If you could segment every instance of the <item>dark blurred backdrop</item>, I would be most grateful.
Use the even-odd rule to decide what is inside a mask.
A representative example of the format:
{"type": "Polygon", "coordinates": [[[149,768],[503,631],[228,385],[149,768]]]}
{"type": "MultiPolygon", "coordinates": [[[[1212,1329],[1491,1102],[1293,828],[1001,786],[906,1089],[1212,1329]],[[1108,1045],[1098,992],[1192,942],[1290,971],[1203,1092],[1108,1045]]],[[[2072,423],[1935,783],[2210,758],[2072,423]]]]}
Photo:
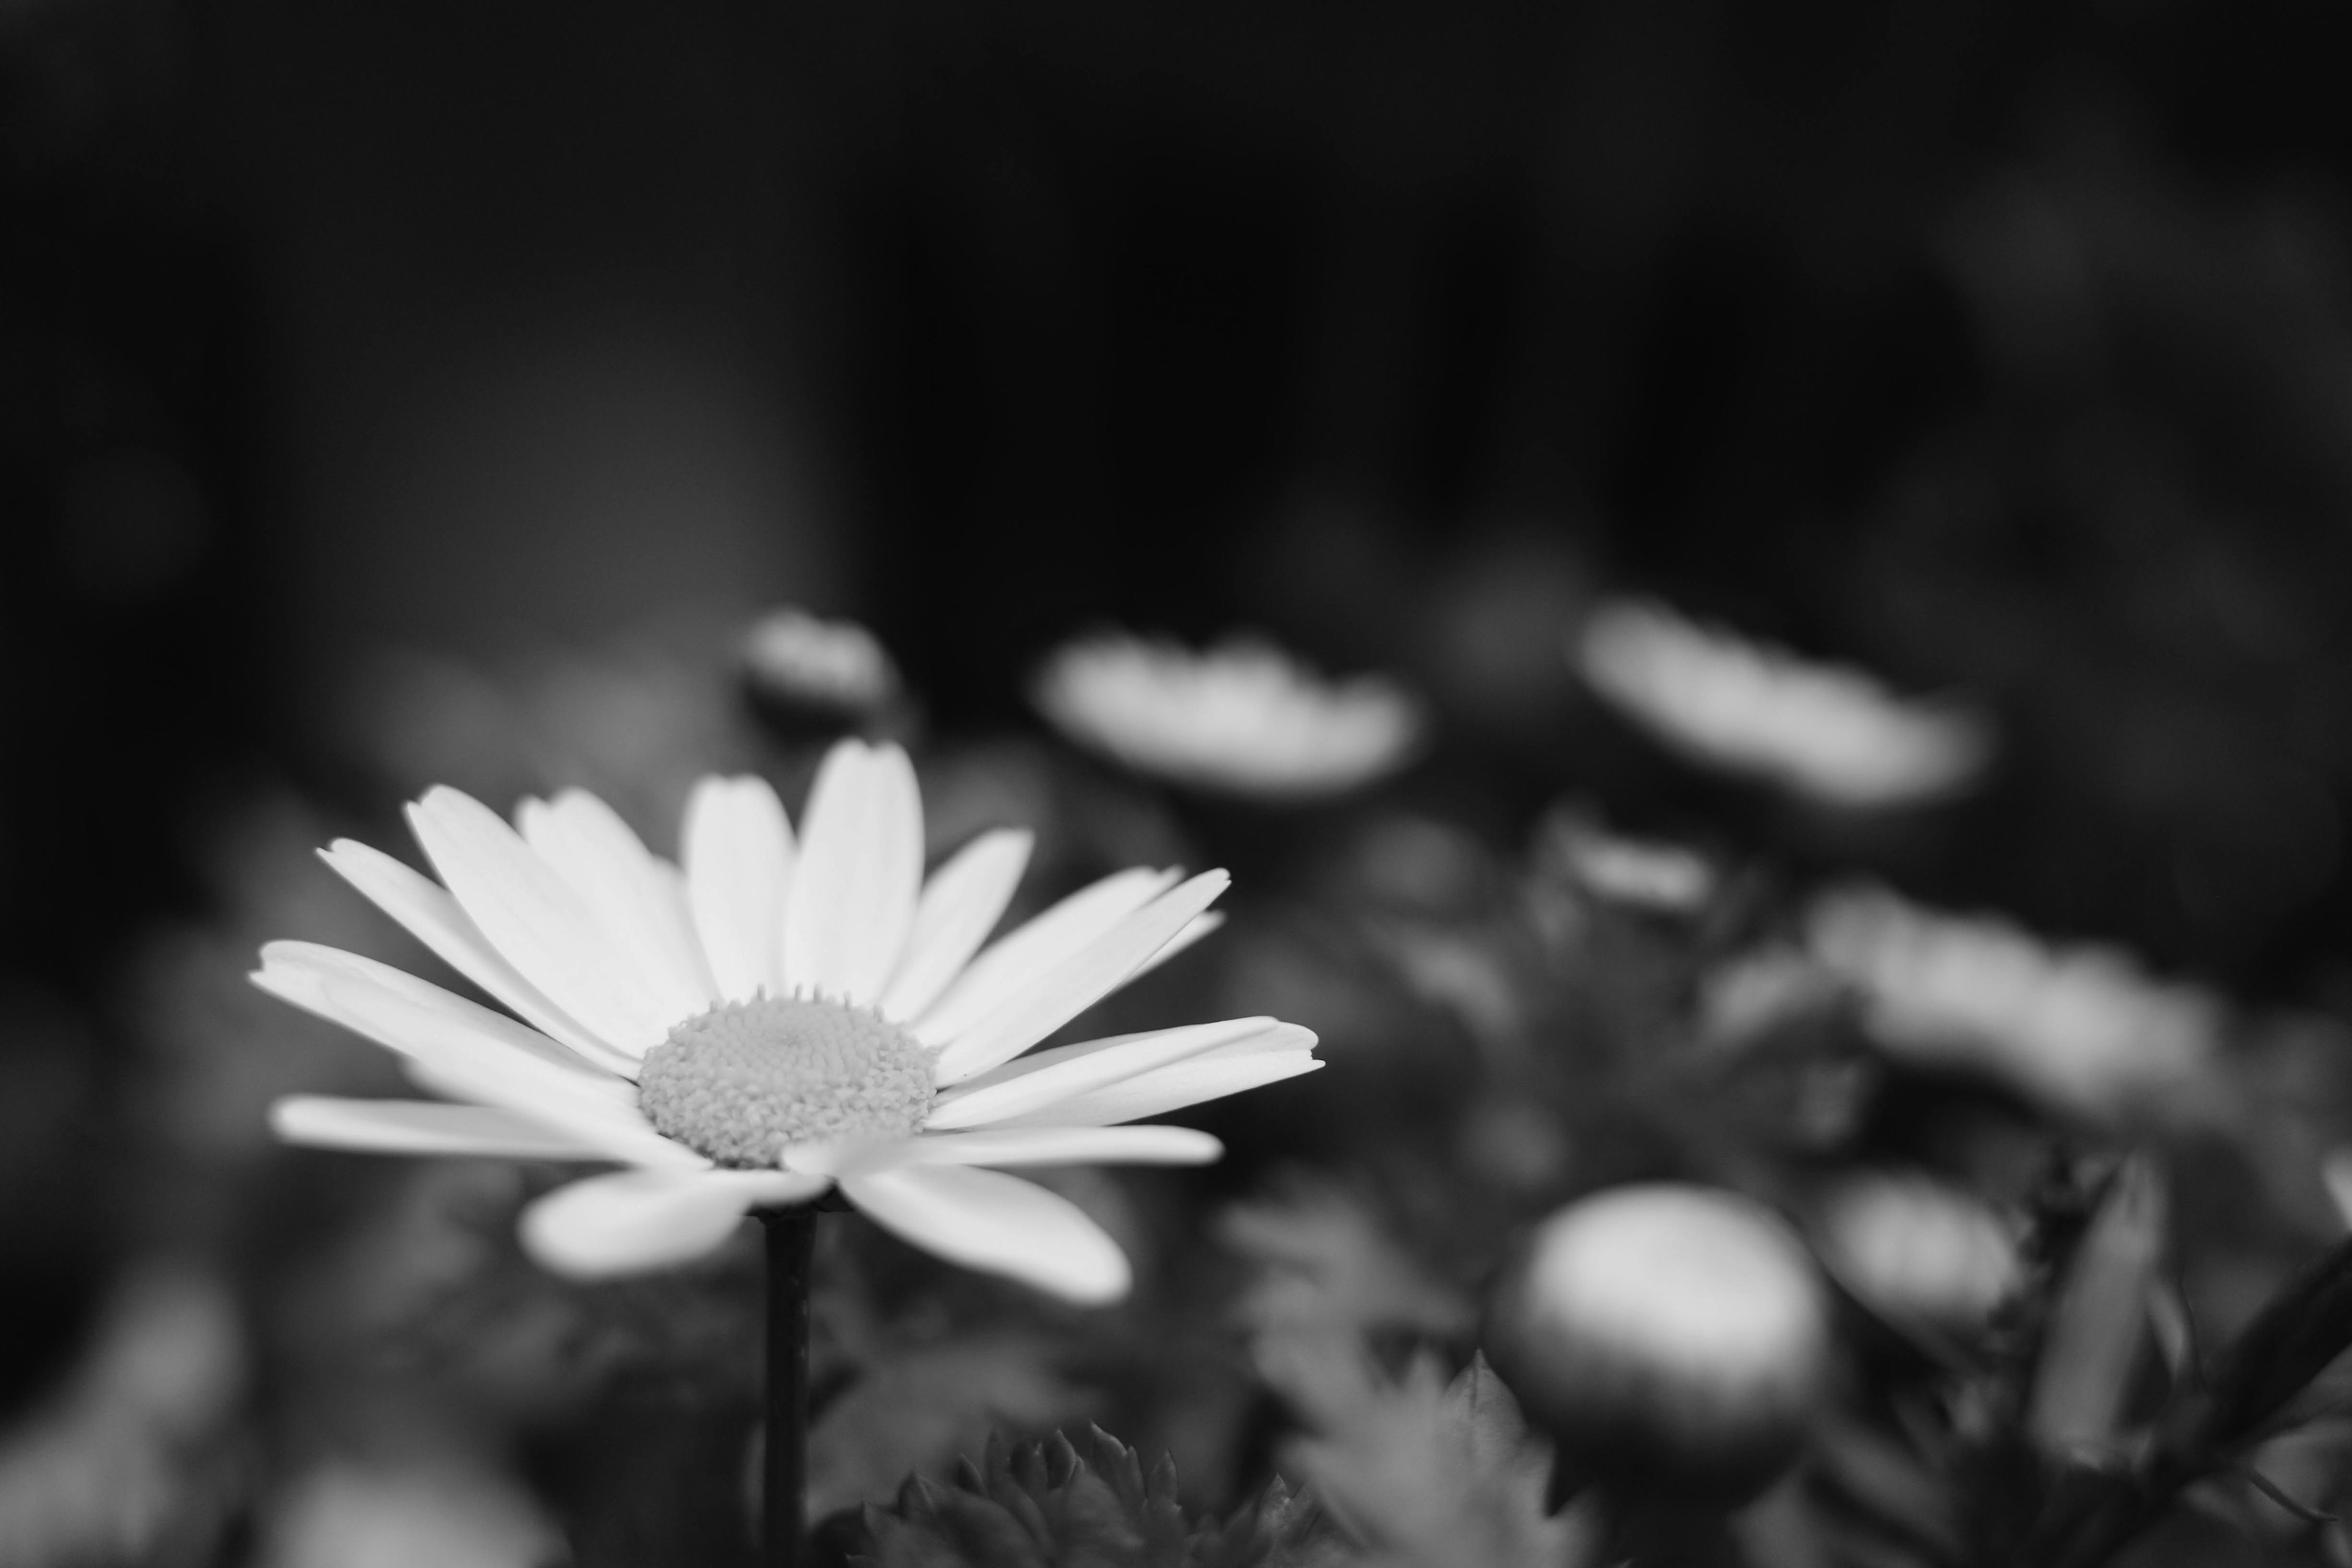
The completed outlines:
{"type": "Polygon", "coordinates": [[[1431,689],[1523,800],[1583,786],[1635,818],[1727,810],[1801,866],[1823,837],[1627,756],[1572,689],[1559,635],[1601,587],[1636,587],[1916,688],[1984,693],[2009,739],[1995,787],[1926,828],[1833,842],[1927,896],[2120,938],[2252,994],[2346,1005],[2347,589],[2352,587],[2352,160],[2328,6],[2308,1],[1787,5],[1649,0],[1601,5],[355,5],[0,0],[0,932],[10,1049],[57,1058],[50,1113],[103,1090],[109,968],[141,921],[187,902],[191,823],[256,777],[333,780],[339,707],[387,647],[478,657],[796,600],[869,618],[950,730],[1019,717],[1021,676],[1048,641],[1105,617],[1197,635],[1255,623],[1335,665],[1390,665],[1431,689]]]}

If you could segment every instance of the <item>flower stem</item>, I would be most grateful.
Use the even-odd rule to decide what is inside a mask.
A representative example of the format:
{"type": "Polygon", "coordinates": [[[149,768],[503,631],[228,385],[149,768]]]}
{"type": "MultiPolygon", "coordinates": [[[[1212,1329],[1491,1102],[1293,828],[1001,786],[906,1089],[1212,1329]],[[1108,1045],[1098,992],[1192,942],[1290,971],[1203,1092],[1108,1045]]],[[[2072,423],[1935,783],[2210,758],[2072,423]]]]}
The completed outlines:
{"type": "Polygon", "coordinates": [[[796,1568],[802,1560],[807,1439],[811,1266],[817,1215],[812,1205],[762,1212],[767,1259],[767,1356],[762,1522],[765,1568],[796,1568]]]}

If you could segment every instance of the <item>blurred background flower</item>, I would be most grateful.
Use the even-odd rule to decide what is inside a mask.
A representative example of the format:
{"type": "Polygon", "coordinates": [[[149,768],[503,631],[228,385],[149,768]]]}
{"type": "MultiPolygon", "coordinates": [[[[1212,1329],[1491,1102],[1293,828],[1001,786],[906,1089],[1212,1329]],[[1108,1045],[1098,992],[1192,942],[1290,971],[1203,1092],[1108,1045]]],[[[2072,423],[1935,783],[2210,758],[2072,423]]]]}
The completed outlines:
{"type": "Polygon", "coordinates": [[[2124,951],[2108,944],[2048,944],[2008,921],[1949,916],[1908,904],[1882,888],[1834,889],[1816,900],[1806,915],[1810,951],[1829,973],[1853,987],[1861,998],[1864,1026],[1885,1049],[1912,1058],[1975,1068],[2066,1112],[2103,1121],[2137,1113],[2192,1117],[2210,1111],[2215,1081],[2210,1071],[2222,1021],[2220,999],[2194,985],[2158,981],[2124,951]]]}
{"type": "Polygon", "coordinates": [[[243,984],[257,944],[293,931],[417,971],[430,955],[317,872],[316,844],[392,841],[400,803],[438,781],[494,802],[590,790],[644,841],[665,842],[702,775],[750,777],[798,800],[839,735],[907,747],[932,845],[1032,835],[1009,925],[1127,866],[1232,866],[1227,925],[1045,1042],[1266,1015],[1315,1030],[1326,1071],[1181,1113],[1229,1152],[1215,1168],[1057,1172],[1044,1182],[1133,1260],[1131,1298],[1087,1313],[942,1264],[852,1215],[826,1221],[813,1346],[824,1551],[934,1550],[967,1518],[1026,1533],[1059,1497],[1200,1563],[1743,1562],[1765,1567],[2351,1561],[2352,1458],[2327,1405],[2352,1112],[2352,649],[2338,606],[2352,597],[2352,167],[2326,7],[2173,0],[1786,14],[1695,4],[1056,6],[309,8],[236,0],[0,3],[0,1562],[222,1564],[392,1555],[625,1565],[753,1561],[757,1268],[737,1243],[676,1276],[571,1287],[530,1264],[514,1227],[561,1174],[538,1162],[318,1160],[265,1135],[277,1097],[410,1093],[387,1058],[243,984]],[[1827,1349],[1808,1418],[1754,1501],[1635,1518],[1558,1468],[1580,1428],[1476,1355],[1506,1265],[1551,1215],[1658,1184],[1732,1195],[1817,1257],[1827,1349]]]}
{"type": "Polygon", "coordinates": [[[1638,602],[1603,605],[1587,621],[1570,653],[1595,690],[1674,746],[1706,763],[1761,776],[1829,805],[1866,809],[1916,805],[1954,794],[1974,781],[1993,750],[1989,727],[1982,719],[1953,709],[1898,699],[1860,670],[1805,662],[1784,650],[1747,642],[1726,631],[1696,626],[1661,605],[1638,602]]]}
{"type": "Polygon", "coordinates": [[[1032,697],[1042,713],[1072,740],[1145,774],[1170,782],[1274,802],[1314,799],[1342,794],[1392,773],[1408,762],[1422,741],[1424,720],[1418,702],[1389,680],[1366,675],[1333,682],[1318,676],[1283,650],[1261,640],[1233,637],[1203,651],[1116,633],[1096,633],[1057,648],[1035,676],[1032,697]]]}

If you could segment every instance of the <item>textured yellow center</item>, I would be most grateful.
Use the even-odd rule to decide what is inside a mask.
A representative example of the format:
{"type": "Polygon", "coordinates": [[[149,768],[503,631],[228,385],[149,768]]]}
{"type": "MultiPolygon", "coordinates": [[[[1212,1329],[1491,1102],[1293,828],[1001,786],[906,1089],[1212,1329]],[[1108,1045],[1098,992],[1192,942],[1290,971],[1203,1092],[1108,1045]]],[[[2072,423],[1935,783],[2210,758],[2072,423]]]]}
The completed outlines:
{"type": "Polygon", "coordinates": [[[639,1105],[657,1130],[727,1166],[773,1167],[792,1143],[910,1136],[919,1129],[933,1098],[933,1058],[919,1042],[874,1013],[824,1002],[761,997],[749,1002],[724,1004],[678,1025],[644,1057],[639,1084],[639,1105]]]}

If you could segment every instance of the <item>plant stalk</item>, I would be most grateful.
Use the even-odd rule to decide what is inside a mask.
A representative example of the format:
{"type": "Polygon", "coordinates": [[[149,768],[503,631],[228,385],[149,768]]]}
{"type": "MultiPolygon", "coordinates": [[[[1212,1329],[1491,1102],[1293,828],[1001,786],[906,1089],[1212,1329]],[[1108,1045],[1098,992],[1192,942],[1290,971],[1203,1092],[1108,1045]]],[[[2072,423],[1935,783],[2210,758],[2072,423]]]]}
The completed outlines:
{"type": "Polygon", "coordinates": [[[762,1525],[765,1568],[799,1568],[805,1532],[805,1482],[807,1449],[811,1266],[817,1217],[815,1206],[803,1205],[762,1213],[767,1264],[766,1419],[762,1471],[762,1525]]]}

